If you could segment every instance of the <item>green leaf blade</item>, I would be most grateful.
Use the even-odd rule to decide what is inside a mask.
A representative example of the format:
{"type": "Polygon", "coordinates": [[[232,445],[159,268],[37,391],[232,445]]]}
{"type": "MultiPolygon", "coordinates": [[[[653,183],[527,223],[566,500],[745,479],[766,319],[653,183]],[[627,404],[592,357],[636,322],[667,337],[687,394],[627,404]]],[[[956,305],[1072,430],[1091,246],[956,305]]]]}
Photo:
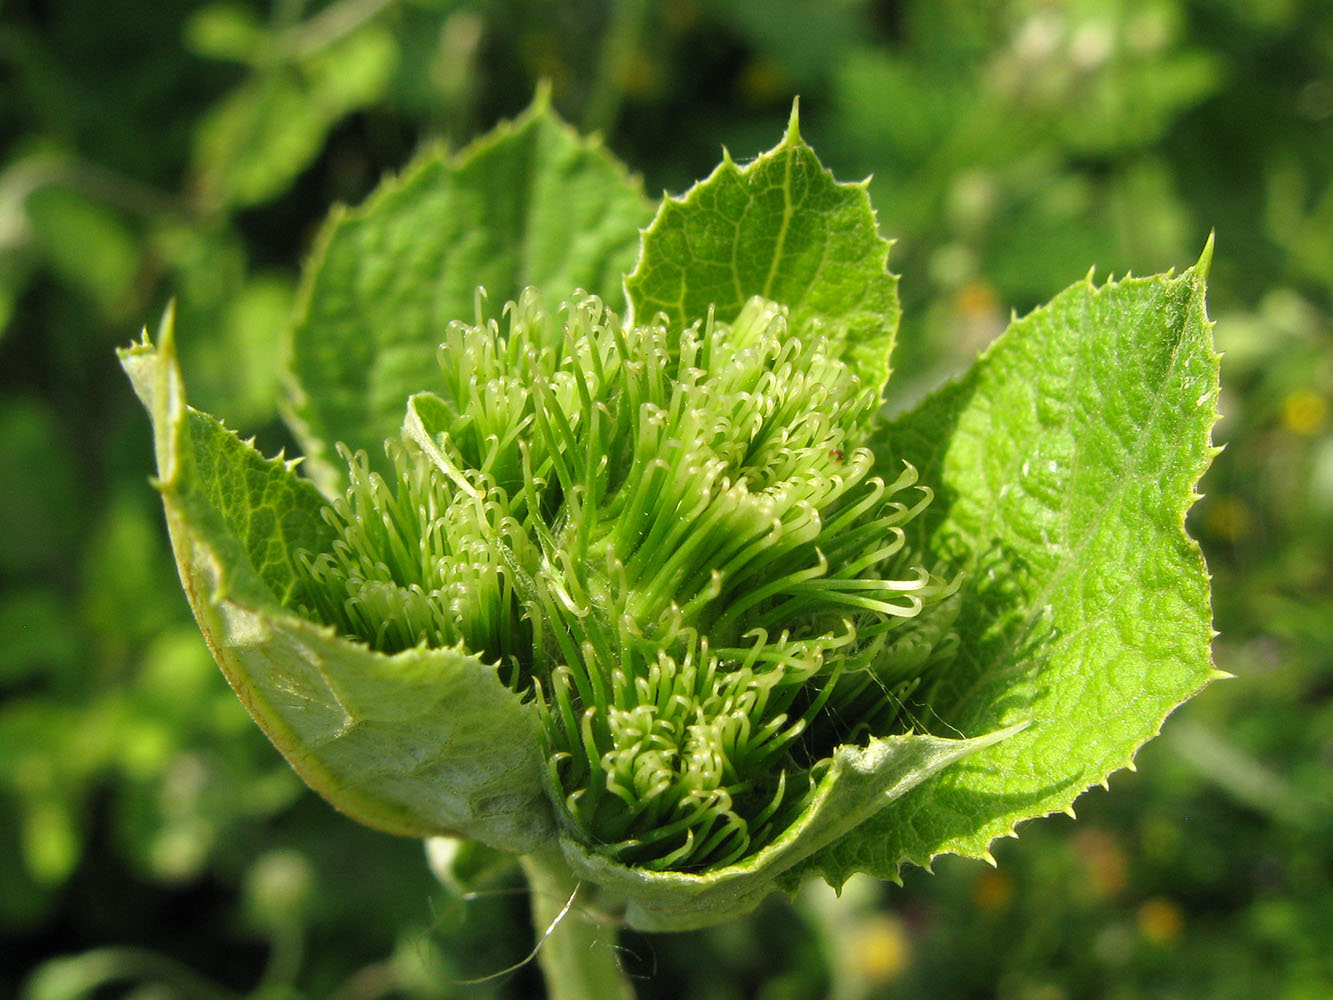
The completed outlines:
{"type": "Polygon", "coordinates": [[[1207,574],[1198,547],[1183,531],[1184,516],[1210,458],[1219,371],[1203,300],[1207,253],[1200,266],[1182,275],[1075,286],[1013,326],[966,375],[883,429],[876,442],[877,455],[911,461],[940,494],[921,522],[918,540],[936,558],[965,572],[958,659],[927,696],[928,725],[970,735],[1028,719],[1029,729],[940,775],[821,853],[811,866],[837,885],[856,870],[894,879],[905,861],[925,866],[941,852],[988,858],[988,844],[1028,818],[1068,809],[1078,794],[1131,762],[1137,747],[1155,735],[1166,715],[1217,675],[1208,653],[1212,635],[1207,574]]]}
{"type": "Polygon", "coordinates": [[[581,139],[552,113],[543,94],[531,109],[454,157],[436,152],[424,155],[399,178],[385,182],[363,207],[335,213],[308,268],[291,340],[292,419],[317,478],[326,486],[339,478],[328,463],[335,441],[367,451],[376,462],[384,440],[397,434],[406,397],[437,382],[436,350],[452,320],[476,321],[479,286],[497,308],[528,286],[538,286],[552,303],[564,300],[576,287],[595,293],[615,309],[623,302],[622,275],[632,262],[651,210],[636,179],[594,140],[581,139]]]}
{"type": "Polygon", "coordinates": [[[641,323],[662,312],[673,326],[685,326],[715,310],[716,319],[731,323],[750,297],[757,295],[788,306],[796,332],[817,321],[834,341],[843,344],[843,356],[866,382],[881,391],[889,375],[889,360],[900,314],[896,277],[886,270],[890,243],[880,237],[864,184],[838,183],[799,136],[796,112],[779,146],[742,167],[727,157],[714,173],[681,198],[666,199],[644,237],[641,258],[625,284],[636,315],[641,323]]]}
{"type": "Polygon", "coordinates": [[[297,550],[321,551],[333,536],[319,514],[325,502],[311,483],[290,474],[291,469],[279,470],[283,459],[267,459],[209,415],[190,409],[189,417],[194,479],[209,504],[238,537],[250,564],[281,605],[291,600],[299,583],[293,559],[297,550]]]}

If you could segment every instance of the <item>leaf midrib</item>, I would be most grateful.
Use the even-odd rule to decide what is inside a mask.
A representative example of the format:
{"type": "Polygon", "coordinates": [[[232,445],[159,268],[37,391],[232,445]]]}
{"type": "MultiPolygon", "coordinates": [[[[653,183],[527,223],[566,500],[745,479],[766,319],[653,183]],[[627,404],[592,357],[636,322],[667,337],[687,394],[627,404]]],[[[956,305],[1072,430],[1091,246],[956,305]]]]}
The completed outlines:
{"type": "Polygon", "coordinates": [[[773,255],[763,288],[763,298],[772,299],[772,288],[777,277],[779,264],[782,259],[791,219],[794,211],[791,194],[791,182],[795,153],[790,150],[784,150],[783,182],[781,188],[784,200],[782,217],[775,243],[773,255]]]}

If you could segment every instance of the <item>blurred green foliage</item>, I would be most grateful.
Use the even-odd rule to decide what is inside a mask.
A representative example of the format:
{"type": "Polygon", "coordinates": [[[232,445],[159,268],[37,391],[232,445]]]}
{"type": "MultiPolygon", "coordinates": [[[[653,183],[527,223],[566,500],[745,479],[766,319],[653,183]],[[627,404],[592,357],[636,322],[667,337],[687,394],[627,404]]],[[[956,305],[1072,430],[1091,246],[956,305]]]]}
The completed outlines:
{"type": "Polygon", "coordinates": [[[1333,996],[1333,298],[1333,11],[1324,0],[879,0],[678,0],[397,0],[105,4],[82,0],[10,0],[0,17],[0,631],[0,994],[47,1000],[81,997],[521,997],[540,989],[533,969],[468,985],[523,958],[533,941],[524,900],[494,871],[470,897],[441,888],[418,845],[361,830],[305,791],[224,686],[187,615],[147,475],[152,466],[148,429],[112,355],[174,297],[191,397],[273,451],[289,442],[277,415],[283,336],[299,264],[331,203],[357,201],[424,142],[459,144],[524,106],[544,78],[566,117],[593,129],[656,190],[679,191],[712,168],[723,142],[739,157],[770,146],[799,92],[803,131],[841,178],[866,175],[903,279],[904,320],[890,405],[909,402],[958,369],[1005,324],[1088,271],[1145,273],[1194,261],[1210,228],[1219,234],[1210,297],[1224,359],[1221,455],[1190,518],[1215,573],[1218,665],[1237,676],[1184,708],[1129,772],[1079,802],[1080,819],[1039,822],[996,849],[999,869],[950,860],[896,888],[855,881],[836,904],[819,886],[718,931],[624,942],[643,997],[999,997],[1004,999],[1333,996]]]}

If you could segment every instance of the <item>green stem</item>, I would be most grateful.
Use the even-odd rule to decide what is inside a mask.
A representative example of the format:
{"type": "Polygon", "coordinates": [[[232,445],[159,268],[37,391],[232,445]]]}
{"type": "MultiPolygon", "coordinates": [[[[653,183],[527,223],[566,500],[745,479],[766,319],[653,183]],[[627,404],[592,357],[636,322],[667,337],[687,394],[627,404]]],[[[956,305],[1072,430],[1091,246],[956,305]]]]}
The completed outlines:
{"type": "Polygon", "coordinates": [[[586,890],[571,872],[557,847],[552,846],[524,856],[520,860],[529,884],[534,925],[538,934],[543,936],[539,942],[538,959],[546,983],[549,1000],[633,1000],[633,990],[619,963],[615,928],[611,923],[599,920],[587,907],[583,895],[586,890]]]}

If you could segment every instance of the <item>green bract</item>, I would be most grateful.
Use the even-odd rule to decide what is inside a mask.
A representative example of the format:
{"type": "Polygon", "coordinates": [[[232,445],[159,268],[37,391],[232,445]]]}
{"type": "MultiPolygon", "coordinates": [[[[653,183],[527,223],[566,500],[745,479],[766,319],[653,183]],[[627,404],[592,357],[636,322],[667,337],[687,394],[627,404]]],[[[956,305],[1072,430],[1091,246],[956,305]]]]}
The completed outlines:
{"type": "Polygon", "coordinates": [[[357,211],[334,215],[310,268],[291,343],[292,423],[313,461],[310,480],[292,462],[269,460],[185,402],[170,326],[121,355],[154,423],[160,486],[185,589],[218,662],[256,719],[308,783],[355,818],[395,833],[461,835],[510,853],[552,852],[639,928],[700,927],[751,908],[768,892],[817,873],[837,885],[855,870],[886,876],[945,851],[977,855],[1020,820],[1061,808],[1130,759],[1168,712],[1212,677],[1206,572],[1182,520],[1208,458],[1218,375],[1202,298],[1206,258],[1184,275],[1078,285],[1013,327],[965,377],[890,424],[877,417],[898,315],[896,285],[863,186],[835,183],[791,126],[779,147],[742,168],[729,160],[637,235],[649,213],[633,182],[603,151],[571,134],[540,100],[527,115],[455,158],[433,153],[357,211]]]}

